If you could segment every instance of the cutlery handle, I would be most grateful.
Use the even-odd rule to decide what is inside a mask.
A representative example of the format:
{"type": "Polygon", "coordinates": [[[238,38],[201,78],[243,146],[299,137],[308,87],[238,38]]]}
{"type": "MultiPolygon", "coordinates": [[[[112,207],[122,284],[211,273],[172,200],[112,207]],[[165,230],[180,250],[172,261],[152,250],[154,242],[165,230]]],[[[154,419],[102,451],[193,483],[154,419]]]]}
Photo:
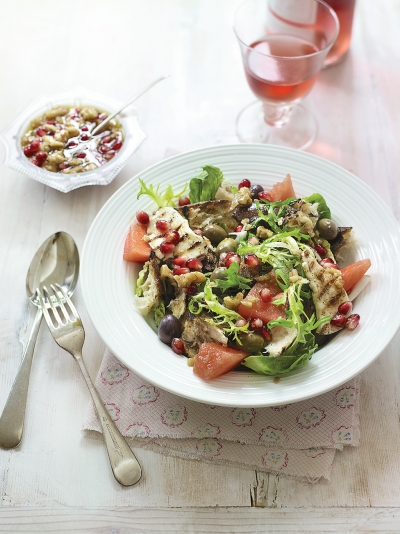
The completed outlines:
{"type": "Polygon", "coordinates": [[[103,403],[103,402],[93,384],[80,354],[74,354],[75,358],[79,365],[88,387],[101,425],[105,442],[114,476],[118,482],[124,486],[129,486],[133,485],[139,481],[141,477],[141,468],[139,463],[129,446],[115,425],[103,403]]]}
{"type": "Polygon", "coordinates": [[[22,438],[27,398],[31,368],[36,340],[39,330],[42,317],[42,310],[38,308],[31,331],[23,356],[21,364],[0,418],[0,448],[9,449],[16,447],[20,442],[22,438]]]}

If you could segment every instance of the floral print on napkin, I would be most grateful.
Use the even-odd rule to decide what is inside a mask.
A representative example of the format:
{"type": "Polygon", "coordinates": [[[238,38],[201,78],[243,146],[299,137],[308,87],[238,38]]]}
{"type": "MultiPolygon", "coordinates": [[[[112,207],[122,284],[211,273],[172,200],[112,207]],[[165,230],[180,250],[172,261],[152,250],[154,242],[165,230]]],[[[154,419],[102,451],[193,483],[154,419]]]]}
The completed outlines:
{"type": "MultiPolygon", "coordinates": [[[[96,386],[108,411],[123,435],[127,437],[132,446],[180,457],[280,474],[314,482],[322,478],[329,479],[335,453],[347,445],[357,446],[359,442],[359,376],[332,391],[305,401],[276,407],[258,408],[233,408],[208,405],[185,399],[159,389],[136,375],[122,364],[107,349],[96,380],[96,386]]],[[[83,425],[84,430],[91,434],[102,432],[93,407],[90,403],[83,425]]]]}

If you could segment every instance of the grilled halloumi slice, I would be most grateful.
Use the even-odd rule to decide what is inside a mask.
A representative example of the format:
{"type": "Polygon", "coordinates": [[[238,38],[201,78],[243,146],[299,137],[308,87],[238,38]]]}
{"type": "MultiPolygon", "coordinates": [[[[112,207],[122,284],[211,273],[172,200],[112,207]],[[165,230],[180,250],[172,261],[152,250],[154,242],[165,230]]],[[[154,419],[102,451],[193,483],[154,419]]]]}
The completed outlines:
{"type": "MultiPolygon", "coordinates": [[[[331,268],[325,268],[320,265],[314,255],[310,250],[306,249],[301,252],[303,270],[309,282],[315,307],[317,319],[330,315],[333,316],[338,313],[338,307],[343,303],[349,301],[349,297],[343,287],[343,280],[340,270],[331,268]]],[[[327,335],[342,329],[327,322],[317,329],[317,333],[327,335]]]]}
{"type": "Polygon", "coordinates": [[[277,357],[283,353],[294,341],[297,335],[297,329],[293,327],[289,328],[278,326],[271,328],[272,339],[270,343],[266,346],[266,351],[270,357],[277,357]]]}
{"type": "Polygon", "coordinates": [[[174,256],[176,257],[185,255],[189,258],[194,258],[205,254],[209,251],[210,245],[209,241],[205,238],[194,233],[190,227],[188,221],[178,213],[178,211],[171,207],[161,207],[151,217],[147,230],[147,234],[144,238],[148,243],[158,258],[163,259],[174,256]],[[164,239],[165,232],[160,231],[156,226],[157,220],[164,220],[168,222],[170,230],[176,230],[179,234],[181,239],[176,245],[173,253],[169,254],[163,254],[160,250],[160,246],[164,239]]]}

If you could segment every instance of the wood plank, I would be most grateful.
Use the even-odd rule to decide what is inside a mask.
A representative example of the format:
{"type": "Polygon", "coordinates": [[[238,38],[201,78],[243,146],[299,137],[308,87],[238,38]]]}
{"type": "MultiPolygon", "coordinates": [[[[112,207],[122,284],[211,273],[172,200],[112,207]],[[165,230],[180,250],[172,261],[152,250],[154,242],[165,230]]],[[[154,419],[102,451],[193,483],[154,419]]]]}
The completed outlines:
{"type": "Polygon", "coordinates": [[[43,532],[60,534],[70,532],[87,533],[102,533],[107,532],[125,534],[133,532],[137,534],[154,533],[173,533],[178,532],[184,534],[204,533],[211,534],[227,533],[232,534],[276,533],[297,534],[301,532],[324,534],[325,533],[347,533],[352,532],[375,533],[382,532],[387,534],[399,532],[400,516],[400,508],[356,508],[348,510],[329,508],[315,509],[311,508],[295,509],[262,509],[214,508],[209,509],[187,508],[172,509],[168,508],[150,509],[136,508],[108,510],[102,509],[60,509],[48,510],[40,508],[14,507],[12,508],[0,508],[0,532],[26,533],[43,532]]]}

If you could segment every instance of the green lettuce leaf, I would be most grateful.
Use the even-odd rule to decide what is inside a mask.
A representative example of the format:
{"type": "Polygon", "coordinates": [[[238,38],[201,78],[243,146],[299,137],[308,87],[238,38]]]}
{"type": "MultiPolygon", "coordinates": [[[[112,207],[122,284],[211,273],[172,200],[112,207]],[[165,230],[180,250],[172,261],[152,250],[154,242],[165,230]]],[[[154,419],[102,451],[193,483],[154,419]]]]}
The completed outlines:
{"type": "Polygon", "coordinates": [[[215,287],[219,288],[223,292],[230,288],[245,289],[251,289],[251,279],[246,278],[238,274],[239,270],[239,263],[233,261],[225,272],[227,277],[224,279],[215,279],[213,282],[215,287]]]}
{"type": "Polygon", "coordinates": [[[202,167],[203,170],[198,177],[192,178],[189,185],[189,198],[192,203],[207,201],[214,199],[217,191],[223,180],[223,172],[218,168],[210,165],[206,165],[202,167]]]}
{"type": "Polygon", "coordinates": [[[284,374],[299,368],[307,364],[311,358],[315,350],[314,345],[311,350],[306,351],[300,355],[283,355],[276,357],[271,357],[260,355],[248,356],[242,363],[242,365],[251,369],[259,374],[270,375],[279,375],[284,374]]]}
{"type": "Polygon", "coordinates": [[[318,203],[318,207],[317,208],[319,215],[319,219],[326,218],[331,219],[331,212],[324,198],[319,193],[315,193],[310,196],[303,199],[304,200],[312,204],[314,203],[318,203]]]}
{"type": "Polygon", "coordinates": [[[154,306],[153,309],[154,315],[155,325],[158,326],[161,320],[165,315],[166,314],[165,305],[163,301],[161,300],[158,306],[154,306]]]}
{"type": "Polygon", "coordinates": [[[160,207],[170,206],[175,207],[174,199],[179,199],[183,195],[187,187],[186,183],[184,187],[179,193],[174,193],[171,185],[168,185],[164,193],[160,193],[160,184],[155,188],[151,183],[148,187],[144,181],[139,178],[139,180],[141,187],[137,195],[137,199],[138,198],[143,195],[146,195],[153,199],[159,208],[160,207]]]}

